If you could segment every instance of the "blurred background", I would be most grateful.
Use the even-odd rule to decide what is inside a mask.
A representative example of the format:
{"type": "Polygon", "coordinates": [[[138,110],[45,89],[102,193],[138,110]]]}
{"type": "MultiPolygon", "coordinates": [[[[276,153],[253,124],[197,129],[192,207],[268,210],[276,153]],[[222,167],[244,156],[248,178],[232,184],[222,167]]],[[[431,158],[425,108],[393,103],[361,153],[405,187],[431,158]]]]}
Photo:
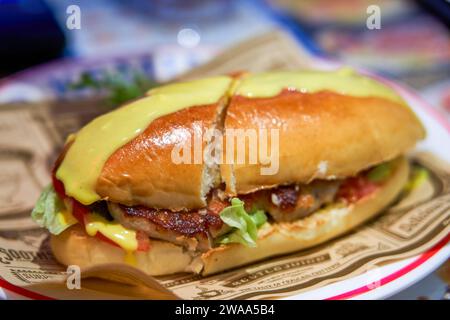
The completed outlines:
{"type": "Polygon", "coordinates": [[[0,102],[22,99],[31,100],[51,95],[64,96],[81,87],[100,85],[91,81],[106,69],[113,68],[115,73],[128,75],[131,64],[133,70],[137,69],[141,79],[148,78],[152,81],[166,81],[198,65],[210,60],[231,46],[274,29],[282,30],[296,40],[302,50],[316,56],[337,59],[349,64],[370,69],[405,82],[418,89],[443,111],[450,112],[449,76],[450,40],[449,34],[450,4],[445,0],[414,1],[410,0],[208,0],[132,0],[128,1],[108,0],[0,0],[0,78],[0,102]],[[53,63],[53,70],[45,72],[41,69],[39,73],[16,72],[52,61],[77,61],[80,70],[67,73],[67,68],[59,64],[65,75],[58,75],[58,63],[53,63]],[[381,28],[369,29],[370,5],[379,7],[381,28]],[[12,79],[21,80],[20,85],[33,85],[29,95],[25,98],[21,89],[18,97],[11,84],[12,79]],[[9,84],[7,93],[3,86],[9,84]]]}
{"type": "MultiPolygon", "coordinates": [[[[411,86],[450,122],[450,5],[448,0],[178,0],[0,0],[0,168],[0,224],[16,225],[15,216],[29,218],[29,211],[43,186],[48,182],[48,171],[67,134],[75,131],[84,123],[105,109],[94,108],[95,103],[87,99],[72,99],[81,97],[107,96],[109,106],[114,106],[140,95],[147,89],[161,82],[169,81],[211,60],[225,52],[244,55],[257,38],[276,32],[289,38],[296,45],[299,59],[307,66],[309,59],[337,60],[356,67],[371,70],[411,86]],[[48,106],[42,101],[56,101],[54,106],[48,106]]],[[[449,294],[449,262],[445,266],[446,281],[437,273],[431,274],[424,280],[393,297],[395,299],[440,299],[449,294]]],[[[276,50],[284,50],[273,45],[267,55],[277,55],[276,50]]]]}

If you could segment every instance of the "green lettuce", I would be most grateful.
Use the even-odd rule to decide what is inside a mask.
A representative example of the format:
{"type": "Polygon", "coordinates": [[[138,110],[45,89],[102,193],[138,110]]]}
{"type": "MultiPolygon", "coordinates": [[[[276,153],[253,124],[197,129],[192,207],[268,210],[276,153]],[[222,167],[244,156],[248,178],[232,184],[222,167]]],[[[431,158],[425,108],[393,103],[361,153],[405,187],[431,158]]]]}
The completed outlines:
{"type": "Polygon", "coordinates": [[[367,173],[367,177],[370,181],[375,182],[382,182],[386,180],[391,175],[392,171],[392,163],[390,162],[385,162],[373,168],[367,173]]]}
{"type": "Polygon", "coordinates": [[[32,219],[39,225],[48,229],[53,234],[58,235],[69,227],[77,222],[75,218],[70,214],[68,213],[62,200],[60,199],[51,185],[49,185],[44,190],[40,196],[31,214],[32,219]]]}
{"type": "Polygon", "coordinates": [[[258,228],[267,222],[267,218],[263,210],[255,210],[249,214],[244,210],[244,202],[237,198],[233,198],[231,201],[231,206],[227,207],[220,212],[220,217],[224,223],[232,227],[232,231],[220,237],[217,242],[222,244],[235,243],[239,243],[251,247],[256,247],[257,233],[258,228]]]}

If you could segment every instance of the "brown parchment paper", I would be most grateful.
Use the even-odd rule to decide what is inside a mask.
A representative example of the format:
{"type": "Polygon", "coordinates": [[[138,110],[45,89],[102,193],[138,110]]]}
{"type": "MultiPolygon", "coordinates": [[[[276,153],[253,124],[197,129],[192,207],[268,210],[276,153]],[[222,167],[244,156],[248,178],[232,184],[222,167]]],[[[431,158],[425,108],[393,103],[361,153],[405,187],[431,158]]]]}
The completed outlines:
{"type": "MultiPolygon", "coordinates": [[[[231,299],[253,299],[286,297],[360,274],[384,264],[413,256],[426,250],[448,235],[450,230],[450,166],[429,154],[414,154],[411,161],[428,169],[430,176],[427,182],[410,194],[404,195],[391,207],[377,218],[349,234],[309,250],[275,258],[217,275],[206,277],[184,274],[152,278],[131,267],[107,265],[81,271],[81,289],[68,289],[66,282],[68,274],[65,268],[55,261],[49,248],[47,232],[34,224],[30,218],[30,212],[43,187],[50,182],[50,168],[67,135],[97,115],[107,111],[102,101],[93,99],[73,102],[65,101],[29,105],[21,104],[0,106],[0,278],[12,284],[53,298],[72,299],[132,299],[136,298],[231,299]],[[129,284],[103,280],[99,277],[128,282],[129,284]]],[[[310,56],[288,37],[278,32],[272,32],[250,40],[231,49],[206,65],[185,74],[180,78],[190,78],[246,70],[256,71],[303,68],[308,67],[311,62],[310,56]]]]}

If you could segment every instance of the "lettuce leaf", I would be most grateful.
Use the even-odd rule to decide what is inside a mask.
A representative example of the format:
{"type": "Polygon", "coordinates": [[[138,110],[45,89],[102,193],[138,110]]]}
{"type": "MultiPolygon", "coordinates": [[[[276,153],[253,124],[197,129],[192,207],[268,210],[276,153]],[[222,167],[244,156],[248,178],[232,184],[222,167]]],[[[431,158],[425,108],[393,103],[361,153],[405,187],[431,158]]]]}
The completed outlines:
{"type": "Polygon", "coordinates": [[[219,214],[223,222],[233,228],[232,231],[220,237],[217,242],[222,244],[235,243],[239,243],[251,247],[256,247],[257,233],[258,228],[267,222],[267,218],[263,210],[256,210],[249,214],[244,210],[244,202],[237,198],[233,198],[231,201],[231,206],[227,207],[219,214]]]}
{"type": "Polygon", "coordinates": [[[385,162],[372,168],[367,174],[367,177],[370,181],[375,182],[382,182],[388,178],[392,173],[392,163],[390,162],[385,162]]]}
{"type": "Polygon", "coordinates": [[[40,196],[31,214],[32,219],[39,225],[48,229],[53,234],[58,235],[69,227],[77,222],[75,218],[70,214],[67,211],[62,200],[60,199],[51,185],[49,185],[44,190],[40,196]]]}

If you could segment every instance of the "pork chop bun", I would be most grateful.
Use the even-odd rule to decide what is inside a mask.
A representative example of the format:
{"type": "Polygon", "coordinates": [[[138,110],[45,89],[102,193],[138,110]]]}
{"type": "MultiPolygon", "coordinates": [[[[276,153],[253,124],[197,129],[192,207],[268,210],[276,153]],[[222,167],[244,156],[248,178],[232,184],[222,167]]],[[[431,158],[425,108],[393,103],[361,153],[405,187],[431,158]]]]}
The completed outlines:
{"type": "Polygon", "coordinates": [[[181,272],[190,272],[208,275],[271,257],[311,247],[348,232],[377,214],[395,200],[410,178],[410,165],[404,154],[426,135],[423,126],[402,98],[391,87],[346,68],[332,72],[310,71],[243,74],[236,77],[222,76],[165,85],[151,90],[143,97],[95,119],[69,138],[53,169],[52,184],[45,189],[32,212],[33,219],[51,232],[51,246],[56,259],[64,265],[94,266],[106,263],[130,264],[150,275],[163,275],[181,272]]]}

